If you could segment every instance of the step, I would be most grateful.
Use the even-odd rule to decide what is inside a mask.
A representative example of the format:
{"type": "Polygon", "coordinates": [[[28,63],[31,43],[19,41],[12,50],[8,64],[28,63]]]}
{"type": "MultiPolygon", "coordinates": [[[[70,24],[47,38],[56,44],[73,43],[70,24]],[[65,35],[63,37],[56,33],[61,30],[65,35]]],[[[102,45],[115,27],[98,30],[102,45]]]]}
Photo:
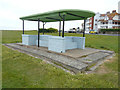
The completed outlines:
{"type": "Polygon", "coordinates": [[[92,63],[96,63],[98,61],[102,59],[102,60],[106,57],[112,55],[109,53],[100,51],[92,54],[87,55],[84,57],[78,58],[78,60],[83,62],[86,63],[90,63],[88,64],[92,63]]]}
{"type": "Polygon", "coordinates": [[[72,71],[76,73],[79,72],[83,71],[84,70],[85,70],[88,65],[80,61],[73,58],[69,57],[59,54],[53,53],[52,51],[52,54],[49,50],[49,52],[43,50],[39,50],[31,48],[29,48],[22,46],[14,44],[6,44],[9,46],[13,48],[16,48],[20,50],[20,51],[27,52],[34,55],[43,56],[48,58],[55,62],[59,63],[60,64],[66,68],[67,68],[72,71]]]}

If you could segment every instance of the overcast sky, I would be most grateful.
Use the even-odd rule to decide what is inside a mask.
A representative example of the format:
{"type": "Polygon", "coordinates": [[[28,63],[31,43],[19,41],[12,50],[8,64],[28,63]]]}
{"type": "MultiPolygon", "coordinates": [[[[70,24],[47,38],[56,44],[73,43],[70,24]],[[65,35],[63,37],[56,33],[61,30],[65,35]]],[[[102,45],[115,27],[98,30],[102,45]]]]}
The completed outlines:
{"type": "MultiPolygon", "coordinates": [[[[18,18],[20,17],[33,14],[46,12],[49,11],[61,9],[77,9],[88,10],[92,11],[96,13],[98,12],[101,13],[106,13],[108,11],[112,12],[112,10],[117,10],[118,13],[118,3],[120,0],[0,0],[0,30],[22,30],[22,21],[18,18]]],[[[74,28],[81,27],[81,23],[84,21],[80,21],[78,20],[76,21],[66,21],[65,24],[65,30],[68,30],[70,28],[74,28]]],[[[28,30],[33,30],[37,29],[37,22],[25,21],[25,29],[28,30]]],[[[47,23],[45,26],[45,28],[53,27],[58,29],[59,25],[59,23],[57,22],[50,22],[52,23],[47,23]]]]}

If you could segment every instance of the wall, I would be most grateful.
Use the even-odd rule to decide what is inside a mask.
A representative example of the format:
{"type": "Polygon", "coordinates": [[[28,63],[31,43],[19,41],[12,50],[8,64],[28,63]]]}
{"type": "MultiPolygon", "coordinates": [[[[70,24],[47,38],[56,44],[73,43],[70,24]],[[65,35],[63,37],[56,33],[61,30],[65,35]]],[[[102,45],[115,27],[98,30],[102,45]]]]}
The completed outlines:
{"type": "Polygon", "coordinates": [[[60,53],[64,53],[65,51],[65,43],[64,38],[56,36],[51,37],[49,39],[48,46],[48,50],[53,51],[60,53]]]}
{"type": "MultiPolygon", "coordinates": [[[[55,51],[53,52],[63,53],[67,50],[69,49],[73,49],[77,48],[84,49],[85,47],[85,37],[73,37],[69,36],[63,37],[56,36],[44,35],[40,35],[39,45],[44,47],[48,47],[48,50],[55,51]]],[[[37,41],[38,37],[37,35],[24,35],[26,34],[22,35],[22,44],[27,45],[38,45],[38,39],[37,41]]]]}
{"type": "Polygon", "coordinates": [[[28,35],[22,34],[22,44],[27,45],[36,45],[36,41],[38,37],[37,35],[28,35]]]}

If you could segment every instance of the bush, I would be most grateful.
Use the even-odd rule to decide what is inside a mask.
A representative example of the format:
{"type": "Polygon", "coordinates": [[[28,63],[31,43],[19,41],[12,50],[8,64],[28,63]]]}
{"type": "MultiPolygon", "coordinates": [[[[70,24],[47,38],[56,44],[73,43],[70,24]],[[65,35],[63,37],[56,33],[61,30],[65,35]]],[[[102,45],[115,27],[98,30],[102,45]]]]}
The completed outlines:
{"type": "Polygon", "coordinates": [[[58,30],[54,28],[50,28],[42,30],[44,29],[42,28],[40,28],[40,33],[44,33],[42,32],[47,33],[54,33],[58,32],[58,30]]]}
{"type": "Polygon", "coordinates": [[[120,31],[120,29],[101,29],[100,31],[102,32],[109,31],[120,31]]]}
{"type": "Polygon", "coordinates": [[[54,28],[48,28],[48,30],[50,33],[54,32],[58,32],[58,30],[54,28]]]}

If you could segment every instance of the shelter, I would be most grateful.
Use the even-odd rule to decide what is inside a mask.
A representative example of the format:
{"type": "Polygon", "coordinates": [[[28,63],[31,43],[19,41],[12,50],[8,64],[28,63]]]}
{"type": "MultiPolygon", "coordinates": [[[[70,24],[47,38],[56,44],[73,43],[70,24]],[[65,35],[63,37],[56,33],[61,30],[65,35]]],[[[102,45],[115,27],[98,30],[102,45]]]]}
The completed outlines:
{"type": "Polygon", "coordinates": [[[40,33],[39,35],[40,31],[40,23],[39,23],[40,21],[43,22],[43,28],[44,30],[44,26],[46,22],[54,22],[58,21],[60,22],[59,25],[59,36],[61,36],[60,33],[61,25],[61,21],[63,22],[62,33],[62,37],[60,37],[61,39],[64,38],[64,27],[65,21],[76,20],[84,20],[84,28],[83,37],[85,37],[85,23],[86,19],[95,15],[95,13],[91,11],[84,10],[72,9],[65,9],[61,10],[57,10],[43,13],[36,14],[23,17],[19,18],[23,21],[23,36],[24,34],[24,20],[33,21],[37,21],[38,23],[38,38],[37,36],[38,40],[37,38],[38,43],[37,44],[39,48],[40,44],[39,39],[40,33]]]}

